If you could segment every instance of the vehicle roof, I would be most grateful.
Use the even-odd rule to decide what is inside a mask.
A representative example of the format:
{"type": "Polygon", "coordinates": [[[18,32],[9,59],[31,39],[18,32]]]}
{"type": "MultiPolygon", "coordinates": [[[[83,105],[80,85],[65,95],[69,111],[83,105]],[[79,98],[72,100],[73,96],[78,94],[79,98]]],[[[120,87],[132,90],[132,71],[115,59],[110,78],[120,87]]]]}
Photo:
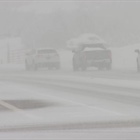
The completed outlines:
{"type": "Polygon", "coordinates": [[[56,50],[53,48],[35,48],[35,50],[56,50]]]}
{"type": "Polygon", "coordinates": [[[105,45],[101,43],[93,44],[88,44],[84,43],[86,44],[81,44],[81,47],[88,48],[99,48],[106,49],[105,45]]]}

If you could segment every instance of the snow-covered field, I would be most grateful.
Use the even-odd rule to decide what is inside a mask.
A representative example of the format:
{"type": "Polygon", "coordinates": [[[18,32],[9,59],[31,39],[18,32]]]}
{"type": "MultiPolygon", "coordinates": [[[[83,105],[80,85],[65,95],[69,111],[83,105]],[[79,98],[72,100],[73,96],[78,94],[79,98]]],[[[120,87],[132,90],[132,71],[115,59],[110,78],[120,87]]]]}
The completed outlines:
{"type": "Polygon", "coordinates": [[[124,47],[118,48],[114,48],[110,49],[112,50],[113,66],[114,69],[118,69],[130,71],[136,71],[137,67],[136,61],[137,53],[135,53],[135,50],[140,48],[140,44],[135,44],[137,45],[132,45],[124,47]]]}
{"type": "Polygon", "coordinates": [[[73,55],[72,51],[68,50],[63,50],[59,51],[59,52],[61,64],[62,69],[68,70],[72,70],[72,59],[73,55]]]}

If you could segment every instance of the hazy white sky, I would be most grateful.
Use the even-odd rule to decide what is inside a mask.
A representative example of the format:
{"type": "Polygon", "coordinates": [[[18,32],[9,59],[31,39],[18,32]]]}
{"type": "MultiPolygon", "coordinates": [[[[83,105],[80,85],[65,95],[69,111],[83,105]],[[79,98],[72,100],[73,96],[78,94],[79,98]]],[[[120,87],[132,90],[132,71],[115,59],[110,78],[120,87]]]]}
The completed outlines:
{"type": "Polygon", "coordinates": [[[73,1],[69,0],[63,1],[57,0],[59,1],[42,1],[38,2],[40,1],[29,2],[23,3],[23,7],[21,4],[18,8],[18,11],[22,12],[26,12],[43,13],[50,13],[56,11],[56,10],[71,11],[75,10],[80,7],[81,8],[85,8],[85,9],[87,8],[88,10],[88,7],[92,7],[93,9],[98,10],[102,7],[104,7],[104,6],[112,4],[112,2],[106,2],[90,1],[92,0],[88,1],[89,0],[81,1],[75,1],[77,0],[73,1]]]}
{"type": "Polygon", "coordinates": [[[113,43],[114,46],[118,46],[135,42],[139,42],[140,30],[139,26],[140,24],[139,16],[140,10],[140,2],[128,2],[123,0],[121,1],[115,2],[112,0],[101,2],[93,0],[85,0],[81,1],[75,0],[73,1],[69,0],[63,1],[65,0],[51,0],[50,2],[46,0],[42,1],[36,0],[37,1],[29,0],[30,1],[25,0],[21,0],[10,2],[5,2],[0,0],[0,15],[1,19],[0,26],[1,34],[12,34],[13,36],[21,33],[24,38],[30,47],[33,38],[36,38],[37,41],[38,39],[38,43],[45,41],[42,38],[47,35],[48,40],[46,44],[52,45],[55,42],[54,46],[60,43],[60,46],[65,45],[61,43],[69,39],[79,35],[83,33],[94,33],[99,35],[106,40],[113,43]],[[11,12],[12,9],[15,12],[11,12]],[[31,13],[37,13],[36,15],[31,13]],[[64,37],[60,37],[60,33],[62,36],[64,37]]]}
{"type": "Polygon", "coordinates": [[[78,3],[76,2],[70,2],[66,1],[68,2],[64,2],[58,1],[60,2],[35,2],[29,3],[26,5],[22,6],[18,8],[19,11],[28,12],[43,13],[49,13],[53,12],[57,10],[63,10],[70,11],[75,9],[78,8],[78,3]]]}
{"type": "Polygon", "coordinates": [[[128,7],[129,6],[134,5],[134,7],[135,7],[140,4],[140,1],[131,1],[130,3],[130,0],[121,0],[123,1],[115,0],[110,1],[106,0],[49,0],[39,0],[32,0],[26,1],[28,0],[21,0],[8,2],[11,0],[7,1],[2,1],[0,0],[0,10],[1,8],[17,10],[21,12],[25,12],[42,13],[49,13],[53,12],[57,10],[71,11],[76,9],[80,7],[89,9],[87,8],[89,7],[96,10],[99,10],[106,7],[108,9],[117,5],[124,5],[128,7]]]}

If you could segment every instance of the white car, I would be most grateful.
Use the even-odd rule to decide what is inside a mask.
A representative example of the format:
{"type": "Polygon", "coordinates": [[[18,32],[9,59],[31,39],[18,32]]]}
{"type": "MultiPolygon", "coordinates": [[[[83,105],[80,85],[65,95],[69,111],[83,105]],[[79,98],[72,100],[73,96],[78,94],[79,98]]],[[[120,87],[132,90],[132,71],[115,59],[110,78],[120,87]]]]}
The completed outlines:
{"type": "Polygon", "coordinates": [[[39,48],[37,49],[33,49],[31,50],[27,53],[26,54],[25,64],[26,70],[37,70],[39,68],[47,67],[49,69],[56,68],[54,69],[59,69],[60,67],[60,59],[59,55],[55,49],[49,48],[39,48]]]}

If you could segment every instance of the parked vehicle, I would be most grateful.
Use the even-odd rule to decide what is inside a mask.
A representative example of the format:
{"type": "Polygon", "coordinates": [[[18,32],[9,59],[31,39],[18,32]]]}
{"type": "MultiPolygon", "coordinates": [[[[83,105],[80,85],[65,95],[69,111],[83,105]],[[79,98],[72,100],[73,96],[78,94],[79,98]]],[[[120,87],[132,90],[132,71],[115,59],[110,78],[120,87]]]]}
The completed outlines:
{"type": "Polygon", "coordinates": [[[136,49],[135,52],[138,53],[137,60],[136,58],[137,67],[137,71],[140,72],[140,50],[138,49],[136,49]]]}
{"type": "Polygon", "coordinates": [[[56,69],[60,69],[60,59],[59,55],[55,49],[49,48],[39,48],[37,49],[33,49],[31,50],[27,53],[26,54],[25,64],[26,70],[36,70],[40,68],[44,68],[45,67],[49,69],[55,68],[56,69]]]}
{"type": "Polygon", "coordinates": [[[103,44],[95,44],[97,45],[89,44],[91,45],[87,44],[84,44],[81,48],[81,49],[74,51],[72,52],[74,52],[73,59],[73,70],[76,71],[80,69],[82,70],[86,70],[89,67],[96,67],[100,70],[107,69],[107,70],[111,70],[112,64],[112,58],[111,51],[103,46],[103,44]],[[91,48],[87,50],[86,49],[86,48],[91,48]]]}

